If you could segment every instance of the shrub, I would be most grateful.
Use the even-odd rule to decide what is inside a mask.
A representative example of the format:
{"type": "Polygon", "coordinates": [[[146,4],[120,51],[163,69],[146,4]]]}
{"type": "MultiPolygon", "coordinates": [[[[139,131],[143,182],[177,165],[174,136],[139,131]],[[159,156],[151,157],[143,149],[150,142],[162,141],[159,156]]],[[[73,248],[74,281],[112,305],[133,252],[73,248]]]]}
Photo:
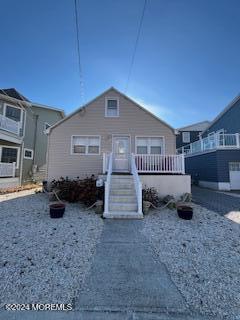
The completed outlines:
{"type": "Polygon", "coordinates": [[[154,188],[145,188],[141,191],[143,192],[143,196],[142,197],[143,201],[147,201],[151,202],[154,206],[158,206],[160,202],[160,199],[156,189],[154,188]]]}
{"type": "Polygon", "coordinates": [[[103,200],[103,187],[100,191],[96,186],[96,179],[94,175],[81,180],[78,176],[76,179],[69,179],[68,177],[64,178],[62,177],[58,180],[53,180],[51,184],[51,189],[59,190],[58,195],[60,199],[70,202],[75,202],[79,201],[88,206],[89,206],[96,202],[97,198],[103,200]]]}

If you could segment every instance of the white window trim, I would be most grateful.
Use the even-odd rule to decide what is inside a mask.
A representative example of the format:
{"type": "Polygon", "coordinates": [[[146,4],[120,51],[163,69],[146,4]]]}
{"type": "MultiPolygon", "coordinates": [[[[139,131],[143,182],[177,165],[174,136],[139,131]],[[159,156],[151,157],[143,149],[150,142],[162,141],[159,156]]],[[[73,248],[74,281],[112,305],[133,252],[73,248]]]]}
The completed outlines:
{"type": "Polygon", "coordinates": [[[76,134],[71,136],[71,145],[70,154],[76,156],[96,156],[101,154],[101,136],[99,135],[78,135],[76,134]],[[95,137],[99,138],[99,153],[94,154],[84,153],[85,154],[78,153],[74,153],[73,150],[73,138],[76,137],[82,137],[84,138],[95,137]]]}
{"type": "MultiPolygon", "coordinates": [[[[163,139],[163,144],[162,151],[161,155],[165,155],[165,137],[163,136],[146,135],[145,135],[141,135],[139,136],[135,136],[135,154],[137,154],[137,138],[159,138],[163,139]]],[[[147,154],[149,154],[148,152],[147,154]]]]}
{"type": "MultiPolygon", "coordinates": [[[[20,121],[15,121],[18,122],[21,124],[22,124],[23,120],[23,109],[21,107],[14,105],[13,105],[9,103],[4,103],[3,108],[3,114],[6,118],[7,116],[6,117],[6,112],[7,106],[8,106],[18,109],[22,110],[21,111],[20,121]]],[[[16,120],[10,119],[14,121],[16,120]]]]}
{"type": "Polygon", "coordinates": [[[33,160],[33,153],[34,153],[33,149],[24,148],[24,159],[33,160]],[[31,157],[26,157],[25,155],[25,151],[30,151],[31,153],[31,157]]]}
{"type": "Polygon", "coordinates": [[[119,117],[119,98],[117,97],[106,97],[105,100],[105,117],[110,118],[115,118],[119,117]],[[107,110],[108,104],[108,100],[116,100],[117,102],[117,115],[115,116],[110,116],[107,114],[108,108],[107,110]]]}
{"type": "Polygon", "coordinates": [[[182,134],[182,142],[185,143],[190,143],[191,141],[191,135],[189,131],[183,131],[182,134]],[[188,134],[189,139],[186,140],[188,140],[187,142],[184,138],[184,134],[188,134]]]}
{"type": "Polygon", "coordinates": [[[0,145],[0,161],[1,163],[2,152],[2,148],[5,148],[3,147],[8,148],[17,149],[17,156],[16,167],[14,168],[19,169],[20,152],[20,147],[11,146],[5,145],[0,145]]]}

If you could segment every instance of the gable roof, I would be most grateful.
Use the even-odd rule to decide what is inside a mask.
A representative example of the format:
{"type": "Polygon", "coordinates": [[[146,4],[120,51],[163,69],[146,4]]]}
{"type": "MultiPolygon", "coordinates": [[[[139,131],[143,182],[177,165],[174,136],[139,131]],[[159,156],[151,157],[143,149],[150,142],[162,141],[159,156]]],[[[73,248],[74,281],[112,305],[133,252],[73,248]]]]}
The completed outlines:
{"type": "Polygon", "coordinates": [[[76,114],[81,110],[88,107],[88,106],[101,97],[106,94],[110,91],[113,90],[118,94],[120,94],[120,95],[134,104],[139,108],[147,113],[165,125],[172,130],[175,135],[175,129],[168,124],[164,121],[145,108],[132,99],[127,96],[115,88],[114,87],[110,87],[110,88],[106,90],[102,93],[84,105],[80,107],[71,113],[63,119],[59,121],[49,128],[49,132],[50,132],[56,127],[70,118],[76,114]]]}
{"type": "Polygon", "coordinates": [[[37,103],[32,102],[25,97],[14,88],[10,88],[8,89],[0,89],[0,94],[5,96],[6,98],[10,98],[14,99],[27,103],[28,106],[33,107],[35,106],[36,107],[47,109],[55,111],[60,112],[62,117],[65,117],[65,113],[63,109],[61,109],[44,105],[37,103]]]}
{"type": "Polygon", "coordinates": [[[8,89],[0,89],[0,93],[6,96],[8,96],[14,98],[18,100],[30,102],[29,100],[20,93],[14,88],[10,88],[8,89]]]}
{"type": "Polygon", "coordinates": [[[234,98],[223,110],[223,111],[219,113],[219,114],[207,127],[202,133],[203,134],[214,124],[228,111],[240,100],[240,94],[234,98]]]}
{"type": "Polygon", "coordinates": [[[196,123],[183,127],[176,129],[179,131],[204,131],[211,123],[212,122],[205,120],[207,121],[204,121],[196,123]]]}

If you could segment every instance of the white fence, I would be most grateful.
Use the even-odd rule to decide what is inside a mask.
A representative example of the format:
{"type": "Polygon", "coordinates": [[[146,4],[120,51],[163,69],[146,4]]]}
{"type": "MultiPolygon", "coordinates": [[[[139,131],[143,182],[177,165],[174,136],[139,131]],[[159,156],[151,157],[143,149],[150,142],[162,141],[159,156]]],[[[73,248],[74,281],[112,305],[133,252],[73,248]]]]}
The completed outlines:
{"type": "Polygon", "coordinates": [[[135,159],[136,165],[138,172],[143,173],[174,173],[185,174],[184,156],[182,155],[166,155],[144,154],[140,154],[142,155],[135,154],[135,159]]]}
{"type": "Polygon", "coordinates": [[[196,141],[190,144],[178,149],[178,153],[191,154],[197,153],[210,150],[217,149],[235,149],[240,148],[240,142],[239,133],[232,134],[216,133],[209,135],[209,136],[202,139],[196,141]]]}
{"type": "Polygon", "coordinates": [[[14,161],[14,163],[4,163],[0,162],[0,177],[15,177],[15,169],[16,165],[14,161]]]}
{"type": "Polygon", "coordinates": [[[0,114],[0,129],[2,129],[9,132],[13,133],[17,135],[19,135],[20,131],[20,123],[13,120],[0,114]]]}

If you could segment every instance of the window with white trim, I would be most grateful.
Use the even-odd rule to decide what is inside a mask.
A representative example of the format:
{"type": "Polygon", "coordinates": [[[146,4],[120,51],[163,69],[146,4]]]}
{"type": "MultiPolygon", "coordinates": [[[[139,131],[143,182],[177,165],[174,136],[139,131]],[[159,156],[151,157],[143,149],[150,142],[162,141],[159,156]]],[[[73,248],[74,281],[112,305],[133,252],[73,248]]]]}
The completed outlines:
{"type": "Polygon", "coordinates": [[[33,159],[33,151],[34,150],[25,148],[24,151],[24,158],[27,159],[33,159]]]}
{"type": "Polygon", "coordinates": [[[136,153],[139,154],[163,154],[164,152],[164,144],[163,137],[137,137],[136,140],[136,153]]]}
{"type": "Polygon", "coordinates": [[[118,117],[119,115],[119,100],[116,98],[106,98],[105,105],[105,116],[108,117],[118,117]]]}
{"type": "Polygon", "coordinates": [[[100,137],[98,136],[73,136],[72,139],[72,154],[77,154],[96,155],[100,154],[100,137]]]}
{"type": "Polygon", "coordinates": [[[190,143],[190,132],[182,132],[182,142],[185,143],[190,143]]]}
{"type": "Polygon", "coordinates": [[[16,168],[18,168],[19,156],[19,148],[3,146],[1,146],[0,149],[0,162],[7,163],[11,163],[15,162],[16,164],[16,168]]]}
{"type": "Polygon", "coordinates": [[[5,114],[4,114],[6,117],[11,119],[17,122],[20,122],[21,121],[22,109],[11,105],[5,104],[5,114]]]}

